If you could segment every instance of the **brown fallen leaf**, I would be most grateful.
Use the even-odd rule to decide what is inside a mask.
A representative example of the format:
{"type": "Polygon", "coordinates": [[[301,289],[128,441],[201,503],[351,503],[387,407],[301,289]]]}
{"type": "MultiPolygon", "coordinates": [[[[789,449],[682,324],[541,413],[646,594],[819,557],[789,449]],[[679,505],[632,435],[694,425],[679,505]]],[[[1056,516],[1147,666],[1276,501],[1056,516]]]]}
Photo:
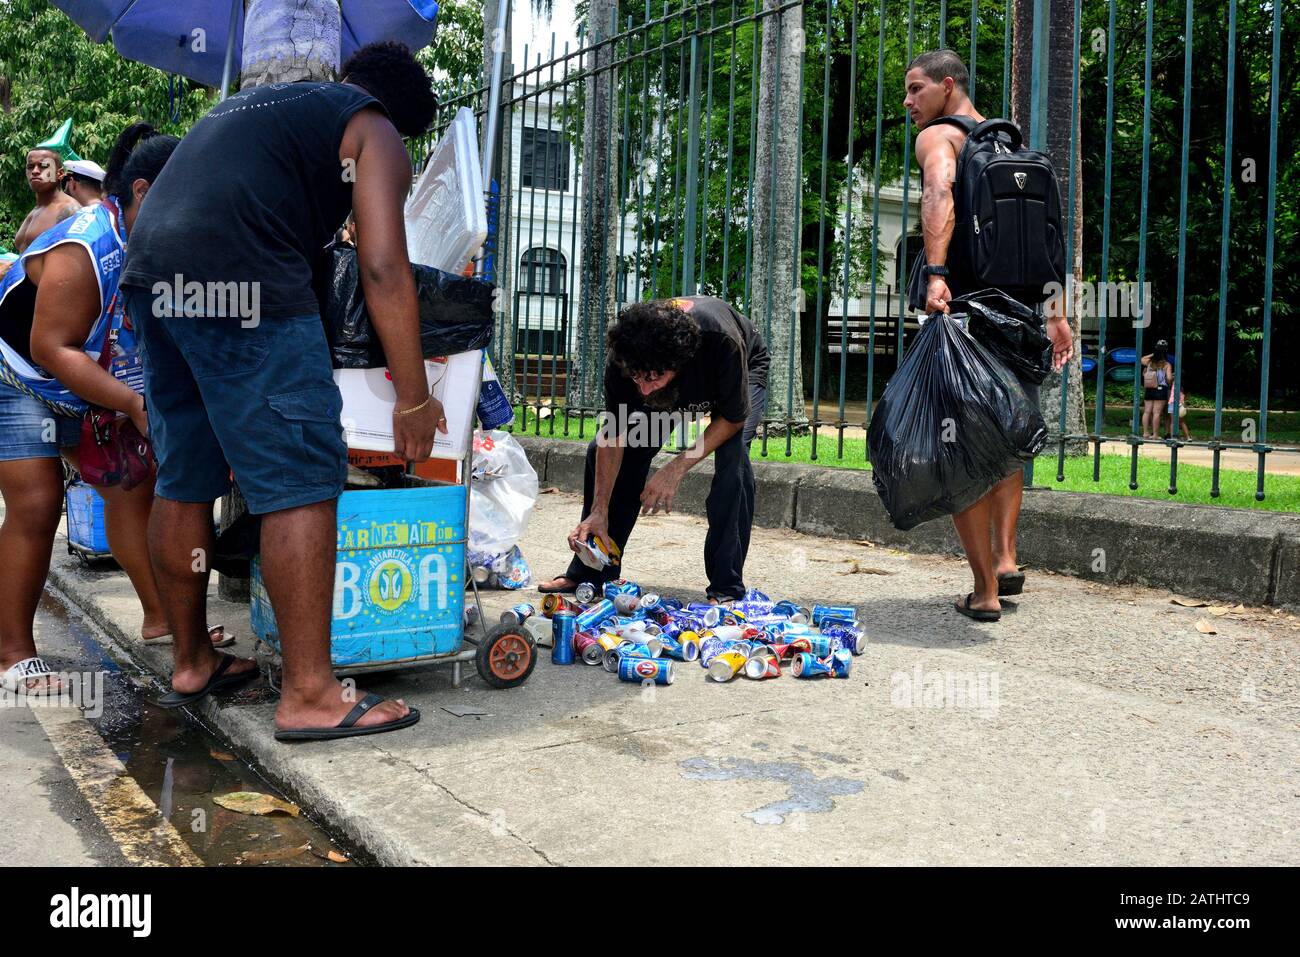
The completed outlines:
{"type": "Polygon", "coordinates": [[[551,494],[560,492],[561,490],[557,487],[551,486],[553,487],[548,487],[539,489],[538,494],[551,494]]]}
{"type": "Polygon", "coordinates": [[[236,760],[236,756],[226,752],[210,749],[210,757],[217,760],[224,761],[232,761],[236,760]]]}
{"type": "Polygon", "coordinates": [[[1204,600],[1192,599],[1179,596],[1175,596],[1171,598],[1171,603],[1184,607],[1197,608],[1206,607],[1210,604],[1204,600]]]}
{"type": "Polygon", "coordinates": [[[350,858],[346,855],[336,850],[330,850],[327,855],[328,859],[335,863],[346,863],[350,858]]]}
{"type": "Polygon", "coordinates": [[[310,844],[305,844],[298,847],[261,852],[253,852],[249,851],[243,852],[238,856],[239,863],[255,864],[292,859],[310,850],[310,844]]]}
{"type": "Polygon", "coordinates": [[[213,797],[213,802],[222,807],[237,813],[256,815],[267,815],[279,812],[296,817],[300,814],[300,807],[270,795],[257,792],[239,791],[213,797]]]}
{"type": "Polygon", "coordinates": [[[1227,614],[1231,610],[1225,606],[1211,606],[1207,608],[1208,613],[1216,617],[1221,617],[1227,614]]]}
{"type": "Polygon", "coordinates": [[[855,544],[866,547],[871,548],[877,547],[875,543],[865,540],[855,540],[855,544]]]}
{"type": "Polygon", "coordinates": [[[1199,619],[1196,623],[1196,627],[1197,631],[1203,634],[1212,635],[1218,634],[1215,626],[1207,619],[1199,619]]]}

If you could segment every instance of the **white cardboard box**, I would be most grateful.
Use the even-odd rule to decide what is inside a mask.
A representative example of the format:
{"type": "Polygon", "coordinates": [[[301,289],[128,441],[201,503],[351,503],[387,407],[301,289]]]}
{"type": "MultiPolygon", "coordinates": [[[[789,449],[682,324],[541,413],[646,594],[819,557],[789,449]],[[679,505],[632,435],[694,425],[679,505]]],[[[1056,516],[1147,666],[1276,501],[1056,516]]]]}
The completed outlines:
{"type": "MultiPolygon", "coordinates": [[[[369,369],[335,369],[332,376],[343,397],[342,421],[347,446],[353,449],[393,453],[395,447],[391,417],[397,398],[387,368],[369,369]]],[[[436,434],[431,457],[443,459],[462,459],[466,453],[473,425],[482,367],[481,350],[474,350],[448,357],[424,360],[431,394],[443,403],[448,432],[436,434]]]]}

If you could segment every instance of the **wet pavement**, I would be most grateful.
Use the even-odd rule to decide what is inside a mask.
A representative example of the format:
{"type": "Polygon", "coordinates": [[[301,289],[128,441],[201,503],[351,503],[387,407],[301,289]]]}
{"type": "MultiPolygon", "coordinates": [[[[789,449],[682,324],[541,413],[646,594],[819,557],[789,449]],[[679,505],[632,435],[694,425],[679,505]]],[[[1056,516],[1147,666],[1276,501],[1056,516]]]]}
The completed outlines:
{"type": "MultiPolygon", "coordinates": [[[[122,765],[122,774],[135,782],[198,860],[209,866],[353,866],[349,854],[306,814],[249,815],[217,805],[217,797],[247,791],[283,798],[281,793],[185,710],[169,711],[150,703],[161,690],[151,675],[117,658],[80,614],[48,595],[42,600],[37,619],[38,643],[51,667],[80,675],[96,675],[93,692],[83,697],[85,720],[122,765]]],[[[93,827],[93,818],[112,814],[90,793],[80,802],[67,802],[74,810],[63,815],[87,820],[86,827],[93,827]]],[[[252,690],[247,700],[266,696],[265,690],[252,690]]],[[[41,716],[47,729],[60,726],[48,722],[49,708],[41,716]]],[[[60,714],[61,725],[73,716],[60,714]]],[[[111,571],[102,565],[96,575],[111,571]]]]}

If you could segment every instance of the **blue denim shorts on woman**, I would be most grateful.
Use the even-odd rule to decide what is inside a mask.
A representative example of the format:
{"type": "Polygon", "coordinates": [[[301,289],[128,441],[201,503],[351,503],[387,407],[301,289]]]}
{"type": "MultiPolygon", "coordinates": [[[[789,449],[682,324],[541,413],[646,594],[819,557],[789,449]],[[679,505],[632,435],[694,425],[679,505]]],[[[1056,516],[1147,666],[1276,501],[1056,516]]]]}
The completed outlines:
{"type": "Polygon", "coordinates": [[[80,420],[55,413],[40,400],[21,391],[8,383],[0,381],[0,461],[10,461],[38,458],[59,458],[59,449],[78,445],[80,434],[80,420]]]}

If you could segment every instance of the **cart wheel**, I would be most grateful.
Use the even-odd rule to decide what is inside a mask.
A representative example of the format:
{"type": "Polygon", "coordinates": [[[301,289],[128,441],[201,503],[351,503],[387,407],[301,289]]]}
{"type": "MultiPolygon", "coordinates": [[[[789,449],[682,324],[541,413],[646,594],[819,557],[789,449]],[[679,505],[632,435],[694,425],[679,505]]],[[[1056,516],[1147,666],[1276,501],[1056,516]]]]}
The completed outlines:
{"type": "Polygon", "coordinates": [[[522,684],[532,672],[537,660],[534,642],[525,634],[511,626],[502,625],[494,628],[478,646],[476,656],[476,668],[481,677],[489,684],[497,688],[508,688],[522,684]]]}

